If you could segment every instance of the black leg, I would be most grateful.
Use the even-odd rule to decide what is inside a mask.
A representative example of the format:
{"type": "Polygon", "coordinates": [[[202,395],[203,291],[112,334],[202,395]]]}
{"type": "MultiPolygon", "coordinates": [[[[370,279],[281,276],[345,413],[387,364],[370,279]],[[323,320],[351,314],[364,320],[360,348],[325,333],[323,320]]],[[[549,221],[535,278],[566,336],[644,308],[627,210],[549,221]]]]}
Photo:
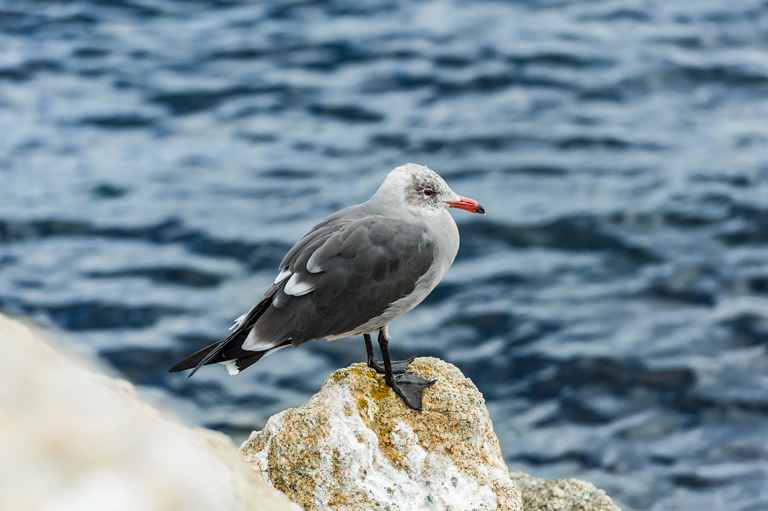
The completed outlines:
{"type": "Polygon", "coordinates": [[[405,372],[401,374],[400,373],[396,379],[393,373],[392,365],[388,351],[388,341],[385,336],[383,331],[379,331],[378,339],[384,362],[384,369],[385,381],[405,402],[410,408],[421,411],[422,409],[422,394],[424,389],[434,384],[437,380],[426,380],[421,378],[414,374],[405,372]]]}
{"type": "MultiPolygon", "coordinates": [[[[364,339],[366,344],[367,356],[367,365],[375,370],[380,374],[385,374],[385,369],[376,358],[373,349],[371,338],[369,334],[364,334],[364,339]]],[[[408,364],[416,358],[412,357],[402,361],[391,361],[392,371],[395,374],[401,374],[406,372],[408,364]]]]}
{"type": "Polygon", "coordinates": [[[380,364],[377,360],[374,353],[371,339],[370,334],[364,334],[364,338],[366,346],[367,354],[367,365],[371,368],[375,369],[377,372],[382,373],[383,371],[380,364]]]}

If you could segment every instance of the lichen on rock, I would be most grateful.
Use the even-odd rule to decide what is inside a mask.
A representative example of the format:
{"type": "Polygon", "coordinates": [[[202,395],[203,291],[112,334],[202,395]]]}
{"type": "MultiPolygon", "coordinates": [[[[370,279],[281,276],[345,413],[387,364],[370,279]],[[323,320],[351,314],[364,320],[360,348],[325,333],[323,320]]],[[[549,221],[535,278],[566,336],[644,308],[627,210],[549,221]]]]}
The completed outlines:
{"type": "Polygon", "coordinates": [[[437,383],[424,391],[422,412],[411,409],[384,383],[383,377],[362,363],[337,371],[328,378],[320,392],[299,408],[286,410],[272,417],[262,431],[254,432],[241,448],[246,460],[269,482],[306,510],[384,509],[408,511],[443,509],[450,510],[522,510],[520,495],[511,482],[481,394],[473,384],[455,366],[434,358],[420,358],[411,363],[408,369],[424,378],[436,379],[437,383]]]}

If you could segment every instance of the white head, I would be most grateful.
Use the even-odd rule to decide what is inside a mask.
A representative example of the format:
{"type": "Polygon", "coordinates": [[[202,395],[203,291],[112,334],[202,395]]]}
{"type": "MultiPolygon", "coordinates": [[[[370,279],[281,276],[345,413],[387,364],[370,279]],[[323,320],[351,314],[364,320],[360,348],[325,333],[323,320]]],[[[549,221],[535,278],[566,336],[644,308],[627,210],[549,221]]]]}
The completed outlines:
{"type": "Polygon", "coordinates": [[[408,163],[392,170],[374,196],[374,200],[410,210],[414,214],[421,216],[428,215],[436,215],[451,207],[462,209],[475,213],[485,214],[484,208],[476,201],[461,196],[455,193],[437,173],[424,166],[408,163]]]}

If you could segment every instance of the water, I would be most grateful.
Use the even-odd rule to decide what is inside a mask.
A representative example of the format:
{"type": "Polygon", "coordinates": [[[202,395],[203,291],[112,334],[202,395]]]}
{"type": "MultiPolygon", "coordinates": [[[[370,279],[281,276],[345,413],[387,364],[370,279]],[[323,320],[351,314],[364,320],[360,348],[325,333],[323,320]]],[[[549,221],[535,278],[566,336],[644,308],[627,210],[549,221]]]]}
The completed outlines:
{"type": "Polygon", "coordinates": [[[3,0],[0,11],[0,309],[65,329],[150,395],[182,407],[193,421],[241,437],[286,407],[302,404],[334,369],[365,359],[362,339],[313,343],[277,353],[235,378],[217,365],[188,379],[165,371],[180,358],[226,335],[228,326],[266,290],[286,249],[313,224],[335,210],[368,199],[391,168],[408,161],[425,164],[441,173],[455,191],[483,203],[488,217],[455,212],[463,243],[453,268],[427,301],[391,326],[393,356],[433,355],[457,364],[484,393],[509,466],[543,477],[585,477],[634,510],[768,510],[768,5],[763,1],[436,1],[198,2],[170,0],[43,2],[3,0]]]}

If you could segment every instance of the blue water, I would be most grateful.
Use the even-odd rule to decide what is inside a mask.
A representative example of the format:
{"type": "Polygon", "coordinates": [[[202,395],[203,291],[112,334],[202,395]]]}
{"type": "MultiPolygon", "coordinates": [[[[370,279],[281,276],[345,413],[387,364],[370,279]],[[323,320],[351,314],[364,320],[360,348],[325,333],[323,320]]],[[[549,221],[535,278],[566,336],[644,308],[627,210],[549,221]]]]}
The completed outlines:
{"type": "Polygon", "coordinates": [[[768,2],[755,0],[577,1],[344,1],[276,2],[135,0],[57,2],[0,0],[0,310],[56,326],[97,353],[148,394],[183,408],[192,421],[242,437],[281,409],[302,404],[334,369],[365,359],[362,339],[312,343],[277,353],[235,378],[218,365],[189,378],[166,370],[186,355],[226,335],[228,326],[267,289],[285,252],[310,226],[339,208],[367,200],[391,168],[406,162],[425,164],[439,172],[456,192],[480,201],[487,217],[455,212],[463,242],[454,266],[426,302],[391,325],[393,355],[435,355],[458,365],[484,393],[508,464],[543,478],[578,476],[593,482],[633,510],[768,510],[768,2]]]}

